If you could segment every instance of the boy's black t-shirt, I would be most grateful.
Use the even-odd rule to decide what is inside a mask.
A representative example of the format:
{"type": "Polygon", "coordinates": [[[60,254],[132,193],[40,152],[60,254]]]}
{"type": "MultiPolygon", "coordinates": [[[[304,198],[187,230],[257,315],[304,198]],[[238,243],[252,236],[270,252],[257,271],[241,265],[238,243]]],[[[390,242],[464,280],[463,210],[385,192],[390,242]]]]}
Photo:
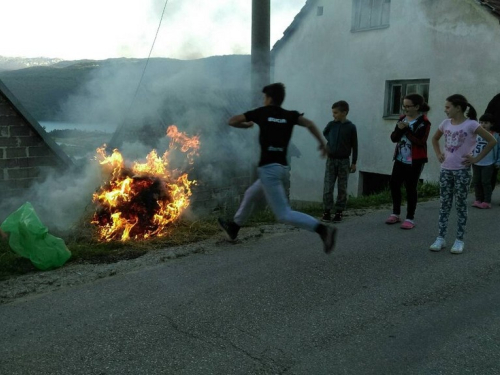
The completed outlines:
{"type": "Polygon", "coordinates": [[[251,121],[257,124],[260,128],[259,141],[261,149],[261,154],[259,166],[261,166],[273,163],[277,163],[288,166],[286,155],[289,142],[292,134],[293,126],[298,124],[298,119],[302,114],[296,111],[289,111],[277,106],[264,106],[244,113],[247,121],[251,121]]]}

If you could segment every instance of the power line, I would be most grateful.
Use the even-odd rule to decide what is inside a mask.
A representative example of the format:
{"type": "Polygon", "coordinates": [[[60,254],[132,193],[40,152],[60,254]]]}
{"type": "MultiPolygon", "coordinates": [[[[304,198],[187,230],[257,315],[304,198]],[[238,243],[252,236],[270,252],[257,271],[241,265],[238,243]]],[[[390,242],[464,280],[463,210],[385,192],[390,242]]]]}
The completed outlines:
{"type": "Polygon", "coordinates": [[[141,84],[145,74],[147,66],[148,66],[150,58],[160,29],[163,18],[167,4],[168,4],[168,0],[166,0],[163,9],[160,19],[160,20],[154,39],[149,53],[140,79],[135,92],[132,102],[133,103],[136,97],[141,84]]]}
{"type": "MultiPolygon", "coordinates": [[[[128,113],[137,96],[143,80],[155,43],[161,27],[162,22],[168,1],[166,0],[163,8],[158,27],[152,44],[144,67],[139,81],[136,88],[135,92],[130,104],[127,109],[127,113],[125,118],[128,118],[128,113]]],[[[123,126],[123,122],[115,131],[114,135],[110,141],[110,145],[114,145],[117,135],[121,130],[123,126]]]]}

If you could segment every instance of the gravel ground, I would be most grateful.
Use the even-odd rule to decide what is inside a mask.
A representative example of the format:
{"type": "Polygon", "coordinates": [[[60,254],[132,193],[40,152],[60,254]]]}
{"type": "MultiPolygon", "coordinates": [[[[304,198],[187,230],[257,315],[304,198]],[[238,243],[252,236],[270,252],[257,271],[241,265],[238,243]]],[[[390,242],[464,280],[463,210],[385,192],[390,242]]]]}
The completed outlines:
{"type": "MultiPolygon", "coordinates": [[[[222,232],[204,241],[186,245],[151,251],[137,258],[129,260],[122,260],[114,263],[102,264],[69,264],[58,269],[47,271],[39,271],[11,278],[0,282],[0,304],[10,303],[20,298],[27,298],[35,295],[52,292],[65,288],[92,282],[96,280],[127,273],[155,265],[192,254],[201,253],[209,254],[214,252],[232,249],[234,245],[255,241],[260,238],[299,230],[291,226],[282,224],[274,224],[255,227],[243,228],[236,242],[228,241],[222,232]]],[[[344,219],[349,220],[357,216],[361,216],[375,210],[366,209],[346,211],[344,219]]]]}

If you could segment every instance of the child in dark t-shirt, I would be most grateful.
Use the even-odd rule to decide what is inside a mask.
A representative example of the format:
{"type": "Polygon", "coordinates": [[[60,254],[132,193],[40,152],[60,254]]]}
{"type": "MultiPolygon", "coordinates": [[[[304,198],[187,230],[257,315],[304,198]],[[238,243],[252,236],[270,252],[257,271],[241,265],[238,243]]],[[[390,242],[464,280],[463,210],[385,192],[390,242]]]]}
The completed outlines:
{"type": "Polygon", "coordinates": [[[290,224],[319,234],[324,244],[324,250],[327,254],[334,251],[336,228],[322,224],[316,219],[306,214],[291,209],[286,194],[285,189],[289,175],[288,170],[287,151],[294,125],[299,125],[307,128],[318,141],[320,151],[324,157],[327,153],[326,142],[314,123],[298,112],[283,109],[281,105],[285,97],[285,86],[281,83],[274,83],[263,88],[264,98],[264,106],[255,109],[229,118],[228,125],[238,128],[249,128],[256,124],[259,128],[260,159],[258,166],[258,179],[246,191],[242,202],[233,219],[229,221],[219,218],[219,224],[232,241],[236,238],[240,228],[247,220],[251,214],[256,202],[264,197],[279,222],[290,224]]]}

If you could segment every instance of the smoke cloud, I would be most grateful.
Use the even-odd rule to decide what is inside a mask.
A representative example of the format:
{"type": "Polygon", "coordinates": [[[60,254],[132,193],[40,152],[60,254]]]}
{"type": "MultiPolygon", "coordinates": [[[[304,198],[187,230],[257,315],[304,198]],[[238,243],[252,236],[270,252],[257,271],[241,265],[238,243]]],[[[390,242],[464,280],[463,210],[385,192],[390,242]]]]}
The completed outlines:
{"type": "MultiPolygon", "coordinates": [[[[166,136],[167,126],[174,125],[189,136],[199,135],[201,144],[199,155],[191,166],[180,151],[170,151],[170,167],[189,172],[189,179],[199,181],[193,189],[193,202],[201,195],[209,202],[212,209],[234,198],[241,189],[237,184],[244,186],[248,185],[258,157],[257,129],[242,130],[229,127],[227,121],[229,117],[251,109],[249,84],[250,80],[250,56],[226,56],[190,61],[158,59],[151,60],[140,86],[137,86],[144,68],[144,61],[123,59],[98,62],[88,77],[87,83],[61,105],[60,121],[76,123],[93,124],[103,124],[103,131],[110,124],[119,127],[117,132],[112,138],[110,133],[103,135],[103,144],[111,137],[129,165],[135,161],[144,162],[147,155],[154,149],[161,155],[170,148],[170,138],[166,136]]],[[[4,216],[13,211],[26,201],[31,202],[45,225],[63,231],[72,229],[93,211],[92,195],[104,182],[98,162],[92,157],[96,154],[90,154],[76,161],[76,166],[63,175],[49,174],[43,182],[35,184],[29,192],[18,200],[5,202],[0,209],[4,216]]]]}
{"type": "Polygon", "coordinates": [[[36,183],[27,191],[22,195],[12,199],[2,201],[0,208],[0,213],[4,219],[11,213],[18,209],[24,202],[31,202],[35,210],[42,221],[49,229],[49,231],[54,229],[64,231],[72,229],[77,225],[81,224],[83,217],[86,212],[92,212],[92,195],[101,184],[101,171],[98,163],[85,163],[87,164],[72,168],[62,175],[54,172],[48,174],[43,182],[36,183]]]}
{"type": "MultiPolygon", "coordinates": [[[[110,128],[118,127],[117,133],[109,139],[103,136],[103,143],[113,140],[127,161],[142,161],[154,147],[160,156],[169,146],[166,130],[172,123],[189,135],[200,135],[201,143],[200,155],[193,166],[186,165],[184,160],[173,152],[172,167],[191,168],[190,178],[198,180],[200,190],[217,204],[225,204],[241,191],[239,185],[248,185],[251,181],[258,158],[257,128],[246,130],[229,128],[226,123],[229,117],[251,109],[253,95],[250,91],[250,55],[231,55],[192,60],[151,59],[146,67],[146,59],[115,59],[96,61],[84,84],[61,105],[59,121],[90,124],[102,124],[102,130],[109,132],[110,128]]],[[[251,2],[228,1],[224,8],[213,8],[205,1],[170,1],[162,28],[153,55],[170,55],[189,59],[208,55],[214,51],[223,34],[226,45],[230,47],[228,53],[249,52],[251,2]],[[248,40],[244,42],[237,38],[243,30],[248,24],[248,40]],[[185,25],[193,32],[188,35],[182,28],[176,30],[173,25],[185,25]],[[224,26],[221,31],[214,27],[217,23],[224,26]],[[193,18],[186,18],[186,14],[198,14],[193,18]],[[158,45],[166,46],[159,53],[158,45]]],[[[92,195],[103,182],[99,164],[89,156],[78,161],[75,167],[63,175],[50,174],[44,181],[36,184],[27,194],[16,201],[3,202],[0,209],[4,217],[26,201],[31,201],[45,225],[65,231],[77,225],[88,210],[92,210],[92,195]]],[[[163,0],[155,0],[152,4],[151,20],[156,19],[164,4],[163,0]]],[[[273,9],[286,12],[289,0],[274,0],[272,4],[273,9]]],[[[131,48],[125,43],[118,48],[123,50],[131,48]]],[[[294,0],[295,6],[305,0],[294,0]]],[[[140,37],[143,42],[148,38],[140,37]]]]}

